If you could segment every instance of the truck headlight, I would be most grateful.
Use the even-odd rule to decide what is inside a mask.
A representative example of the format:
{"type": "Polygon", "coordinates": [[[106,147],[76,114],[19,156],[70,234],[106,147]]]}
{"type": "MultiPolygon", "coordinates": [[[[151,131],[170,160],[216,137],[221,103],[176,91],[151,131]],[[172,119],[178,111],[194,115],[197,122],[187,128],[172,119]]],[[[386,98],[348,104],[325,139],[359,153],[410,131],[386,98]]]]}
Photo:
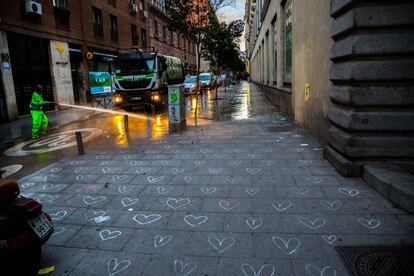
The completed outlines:
{"type": "Polygon", "coordinates": [[[122,97],[119,95],[115,95],[115,103],[122,103],[122,97]]]}
{"type": "Polygon", "coordinates": [[[151,100],[156,102],[160,101],[160,97],[159,93],[153,93],[151,96],[151,100]]]}

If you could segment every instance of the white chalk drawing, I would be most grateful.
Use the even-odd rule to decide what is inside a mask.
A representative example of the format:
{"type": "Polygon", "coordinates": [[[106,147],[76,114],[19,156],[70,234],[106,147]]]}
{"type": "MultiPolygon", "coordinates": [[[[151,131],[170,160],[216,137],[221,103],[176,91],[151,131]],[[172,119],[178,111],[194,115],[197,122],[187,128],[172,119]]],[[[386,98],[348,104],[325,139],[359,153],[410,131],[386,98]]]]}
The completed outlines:
{"type": "Polygon", "coordinates": [[[83,169],[83,167],[78,167],[76,168],[75,168],[74,172],[77,174],[81,172],[83,169]]]}
{"type": "Polygon", "coordinates": [[[225,155],[221,154],[214,154],[214,157],[218,158],[216,159],[221,159],[225,157],[225,155]]]}
{"type": "Polygon", "coordinates": [[[16,173],[22,169],[23,167],[22,165],[18,164],[17,165],[13,165],[5,166],[0,168],[1,176],[1,178],[5,178],[10,176],[16,173]]]}
{"type": "Polygon", "coordinates": [[[90,205],[98,203],[106,200],[108,198],[105,196],[94,196],[88,195],[83,198],[83,202],[87,205],[90,205]]]}
{"type": "Polygon", "coordinates": [[[240,160],[229,160],[228,163],[233,166],[236,166],[241,165],[242,161],[240,160]]]}
{"type": "Polygon", "coordinates": [[[139,199],[137,198],[123,198],[121,201],[122,204],[125,208],[135,204],[139,202],[139,199]]]}
{"type": "Polygon", "coordinates": [[[167,145],[163,146],[167,149],[171,149],[176,148],[179,146],[172,144],[171,145],[167,145]]]}
{"type": "Polygon", "coordinates": [[[246,187],[245,189],[246,193],[252,196],[256,195],[259,191],[260,190],[256,187],[246,187]]]}
{"type": "Polygon", "coordinates": [[[230,183],[233,184],[239,184],[237,183],[241,182],[242,178],[240,177],[227,176],[226,178],[225,176],[225,180],[230,183]]]}
{"type": "Polygon", "coordinates": [[[283,201],[281,202],[277,200],[276,200],[272,202],[272,205],[276,210],[281,212],[286,210],[288,209],[292,206],[292,202],[288,201],[283,201]]]}
{"type": "Polygon", "coordinates": [[[94,221],[97,224],[110,220],[110,216],[105,216],[105,211],[87,211],[89,212],[85,212],[84,216],[86,220],[90,221],[94,221]]]}
{"type": "Polygon", "coordinates": [[[360,224],[369,229],[374,229],[380,226],[381,224],[380,220],[376,219],[372,219],[358,218],[357,220],[360,224]]]}
{"type": "Polygon", "coordinates": [[[147,178],[148,182],[152,184],[157,183],[163,180],[164,180],[164,176],[148,176],[147,178]]]}
{"type": "Polygon", "coordinates": [[[173,174],[176,175],[177,175],[184,172],[185,170],[182,168],[173,168],[171,169],[173,174]]]}
{"type": "Polygon", "coordinates": [[[330,210],[337,211],[342,205],[341,201],[339,200],[335,200],[331,201],[327,200],[320,200],[319,203],[322,206],[330,210]]]}
{"type": "Polygon", "coordinates": [[[139,161],[133,160],[129,162],[129,164],[131,167],[144,165],[144,162],[143,161],[139,161]]]}
{"type": "Polygon", "coordinates": [[[313,176],[309,176],[305,178],[307,181],[315,184],[319,184],[323,182],[324,182],[325,179],[323,177],[313,176]]]}
{"type": "Polygon", "coordinates": [[[55,202],[59,197],[59,195],[53,195],[41,194],[36,197],[36,200],[40,203],[47,204],[51,204],[55,202]]]}
{"type": "Polygon", "coordinates": [[[265,152],[269,153],[273,152],[273,149],[269,148],[268,148],[264,150],[266,151],[265,152]]]}
{"type": "Polygon", "coordinates": [[[289,174],[296,175],[301,173],[303,169],[304,168],[282,168],[282,170],[285,174],[289,174]]]}
{"type": "Polygon", "coordinates": [[[208,238],[208,241],[211,246],[220,254],[232,247],[235,243],[235,238],[233,237],[228,237],[220,238],[214,235],[215,234],[210,234],[208,238]]]}
{"type": "Polygon", "coordinates": [[[337,240],[335,239],[337,239],[335,235],[322,235],[322,237],[321,235],[322,239],[326,241],[327,243],[331,245],[332,244],[337,240]]]}
{"type": "Polygon", "coordinates": [[[178,157],[181,157],[181,159],[189,159],[190,157],[190,155],[188,154],[182,154],[178,157]]]}
{"type": "Polygon", "coordinates": [[[184,180],[189,184],[196,182],[198,180],[198,176],[186,176],[185,175],[184,180]]]}
{"type": "Polygon", "coordinates": [[[260,227],[263,223],[263,222],[262,218],[256,218],[250,217],[245,220],[246,224],[253,230],[254,230],[260,227]]]}
{"type": "Polygon", "coordinates": [[[134,221],[139,224],[142,225],[150,224],[162,218],[162,216],[158,214],[151,214],[147,215],[143,214],[138,214],[133,217],[133,219],[134,221]]]}
{"type": "Polygon", "coordinates": [[[208,195],[213,193],[217,191],[217,188],[215,187],[200,187],[200,189],[204,194],[208,195]]]}
{"type": "Polygon", "coordinates": [[[298,163],[304,166],[307,166],[311,164],[312,162],[312,160],[297,160],[298,163]]]}
{"type": "Polygon", "coordinates": [[[189,225],[192,227],[195,227],[204,223],[207,222],[208,218],[209,217],[203,216],[187,215],[184,217],[184,221],[189,225]]]}
{"type": "Polygon", "coordinates": [[[83,160],[74,160],[70,162],[70,165],[80,165],[85,163],[85,161],[83,160]]]}
{"type": "Polygon", "coordinates": [[[137,168],[136,171],[137,174],[144,174],[151,171],[151,168],[137,168]]]}
{"type": "Polygon", "coordinates": [[[52,173],[57,173],[63,170],[63,168],[55,167],[50,170],[52,173]]]}
{"type": "Polygon", "coordinates": [[[178,209],[183,208],[190,204],[191,202],[189,198],[183,198],[179,199],[175,198],[168,198],[166,202],[167,206],[173,209],[173,210],[177,210],[178,209]]]}
{"type": "Polygon", "coordinates": [[[304,195],[308,193],[309,191],[309,189],[305,187],[291,187],[290,190],[291,191],[299,195],[304,195]]]}
{"type": "Polygon", "coordinates": [[[220,208],[221,208],[226,211],[230,211],[235,208],[238,204],[238,202],[237,201],[221,200],[220,200],[218,204],[220,208]]]}
{"type": "Polygon", "coordinates": [[[209,153],[213,152],[212,151],[211,149],[200,149],[199,151],[204,154],[209,153]]]}
{"type": "Polygon", "coordinates": [[[83,179],[83,175],[77,175],[76,178],[77,181],[79,181],[83,179]]]}
{"type": "Polygon", "coordinates": [[[241,265],[241,271],[242,271],[244,276],[271,276],[275,275],[275,268],[274,266],[270,264],[263,264],[257,272],[254,267],[252,265],[245,263],[241,265]]]}
{"type": "Polygon", "coordinates": [[[37,183],[31,182],[25,182],[23,183],[19,186],[23,189],[27,189],[35,185],[37,183]]]}
{"type": "Polygon", "coordinates": [[[248,154],[248,158],[254,158],[258,155],[254,154],[250,154],[252,153],[248,154]]]}
{"type": "Polygon", "coordinates": [[[223,169],[221,168],[209,168],[208,171],[212,174],[220,174],[218,173],[222,172],[223,169]]]}
{"type": "Polygon", "coordinates": [[[360,193],[359,190],[352,188],[345,187],[341,187],[337,189],[339,190],[338,191],[347,195],[351,197],[353,197],[359,194],[360,193]]]}
{"type": "Polygon", "coordinates": [[[161,247],[165,245],[172,239],[172,235],[168,235],[164,236],[160,235],[156,235],[154,238],[154,247],[157,248],[161,247]]]}
{"type": "Polygon", "coordinates": [[[297,217],[298,221],[300,222],[307,227],[311,229],[316,229],[321,227],[325,225],[326,224],[326,220],[322,218],[317,218],[313,219],[313,220],[306,217],[297,217]]]}
{"type": "Polygon", "coordinates": [[[64,211],[59,211],[55,213],[49,213],[49,214],[53,221],[60,221],[67,215],[67,211],[66,211],[62,210],[64,211]]]}
{"type": "Polygon", "coordinates": [[[107,265],[108,274],[109,276],[113,276],[128,268],[132,262],[129,260],[118,261],[117,258],[112,258],[108,260],[107,265]]]}
{"type": "Polygon", "coordinates": [[[100,155],[96,155],[95,158],[98,160],[106,160],[111,158],[111,155],[109,154],[98,154],[100,155]]]}
{"type": "Polygon", "coordinates": [[[296,253],[301,244],[301,242],[299,239],[295,238],[291,238],[287,239],[287,240],[277,236],[273,236],[272,239],[273,242],[281,251],[287,255],[292,255],[290,254],[296,253]]]}
{"type": "Polygon", "coordinates": [[[160,195],[163,194],[173,191],[174,188],[171,186],[159,186],[158,185],[157,190],[160,195]]]}
{"type": "Polygon", "coordinates": [[[66,230],[65,227],[59,226],[55,226],[54,229],[54,231],[52,235],[50,236],[53,236],[58,235],[62,233],[66,230]]]}
{"type": "Polygon", "coordinates": [[[156,154],[160,152],[161,151],[155,150],[148,150],[144,152],[147,154],[156,154]]]}
{"type": "Polygon", "coordinates": [[[274,160],[262,160],[262,163],[267,166],[271,166],[275,164],[277,162],[274,160]]]}
{"type": "Polygon", "coordinates": [[[133,187],[129,186],[122,185],[118,187],[118,191],[121,193],[125,193],[133,190],[133,187]]]}
{"type": "Polygon", "coordinates": [[[246,171],[251,174],[254,175],[255,175],[261,172],[261,169],[257,168],[247,168],[246,171]]]}
{"type": "Polygon", "coordinates": [[[336,276],[336,270],[333,268],[329,266],[326,266],[322,268],[317,267],[316,265],[310,264],[306,264],[305,267],[306,270],[309,275],[314,276],[336,276]]]}
{"type": "Polygon", "coordinates": [[[61,187],[63,187],[63,185],[61,184],[54,184],[50,183],[48,184],[44,184],[42,188],[45,191],[57,189],[61,187]]]}
{"type": "Polygon", "coordinates": [[[99,232],[99,234],[100,238],[104,241],[116,238],[117,237],[121,236],[122,232],[120,231],[113,231],[106,229],[105,229],[99,232]]]}
{"type": "Polygon", "coordinates": [[[176,274],[176,276],[187,276],[191,274],[192,272],[196,270],[196,263],[192,262],[186,263],[184,265],[183,261],[177,260],[175,260],[174,263],[174,270],[176,274]]]}
{"type": "Polygon", "coordinates": [[[202,166],[206,164],[206,161],[202,160],[195,160],[194,163],[196,166],[202,166]]]}

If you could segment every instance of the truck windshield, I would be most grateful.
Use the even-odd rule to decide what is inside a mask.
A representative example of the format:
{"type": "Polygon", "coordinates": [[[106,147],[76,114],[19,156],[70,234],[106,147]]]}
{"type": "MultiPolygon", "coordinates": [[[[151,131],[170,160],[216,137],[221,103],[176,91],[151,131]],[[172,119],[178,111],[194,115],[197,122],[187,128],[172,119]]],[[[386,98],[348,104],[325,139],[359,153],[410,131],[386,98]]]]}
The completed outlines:
{"type": "Polygon", "coordinates": [[[116,67],[116,74],[119,75],[123,76],[136,75],[141,75],[153,72],[154,71],[155,59],[143,60],[145,59],[132,59],[134,60],[123,61],[118,63],[116,67]]]}

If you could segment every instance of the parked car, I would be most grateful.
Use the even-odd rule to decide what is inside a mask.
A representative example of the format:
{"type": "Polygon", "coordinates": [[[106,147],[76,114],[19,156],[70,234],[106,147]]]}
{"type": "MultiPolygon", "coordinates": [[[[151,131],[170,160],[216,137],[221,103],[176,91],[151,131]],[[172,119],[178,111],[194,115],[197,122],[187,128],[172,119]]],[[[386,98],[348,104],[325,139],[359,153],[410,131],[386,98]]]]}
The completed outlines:
{"type": "Polygon", "coordinates": [[[196,92],[196,85],[197,80],[196,76],[187,76],[185,79],[183,85],[184,83],[185,94],[188,95],[195,94],[196,92]]]}
{"type": "Polygon", "coordinates": [[[201,85],[201,89],[212,89],[213,87],[213,81],[212,74],[210,73],[201,73],[199,76],[201,85]]]}

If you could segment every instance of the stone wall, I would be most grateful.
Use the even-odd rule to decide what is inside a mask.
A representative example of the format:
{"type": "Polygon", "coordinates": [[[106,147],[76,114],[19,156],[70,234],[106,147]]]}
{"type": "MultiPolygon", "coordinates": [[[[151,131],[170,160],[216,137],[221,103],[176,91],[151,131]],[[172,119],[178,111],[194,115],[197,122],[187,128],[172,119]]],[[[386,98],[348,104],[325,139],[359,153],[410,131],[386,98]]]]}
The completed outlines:
{"type": "Polygon", "coordinates": [[[413,163],[414,157],[414,95],[413,91],[414,79],[414,35],[413,31],[414,23],[414,3],[410,1],[379,1],[331,0],[331,14],[333,18],[331,29],[331,35],[334,40],[334,44],[331,51],[331,58],[333,62],[330,74],[332,85],[330,92],[330,97],[333,105],[329,112],[329,118],[332,125],[329,131],[329,144],[325,153],[326,158],[338,169],[341,174],[348,176],[360,176],[362,171],[362,165],[370,162],[379,161],[413,163]]]}

